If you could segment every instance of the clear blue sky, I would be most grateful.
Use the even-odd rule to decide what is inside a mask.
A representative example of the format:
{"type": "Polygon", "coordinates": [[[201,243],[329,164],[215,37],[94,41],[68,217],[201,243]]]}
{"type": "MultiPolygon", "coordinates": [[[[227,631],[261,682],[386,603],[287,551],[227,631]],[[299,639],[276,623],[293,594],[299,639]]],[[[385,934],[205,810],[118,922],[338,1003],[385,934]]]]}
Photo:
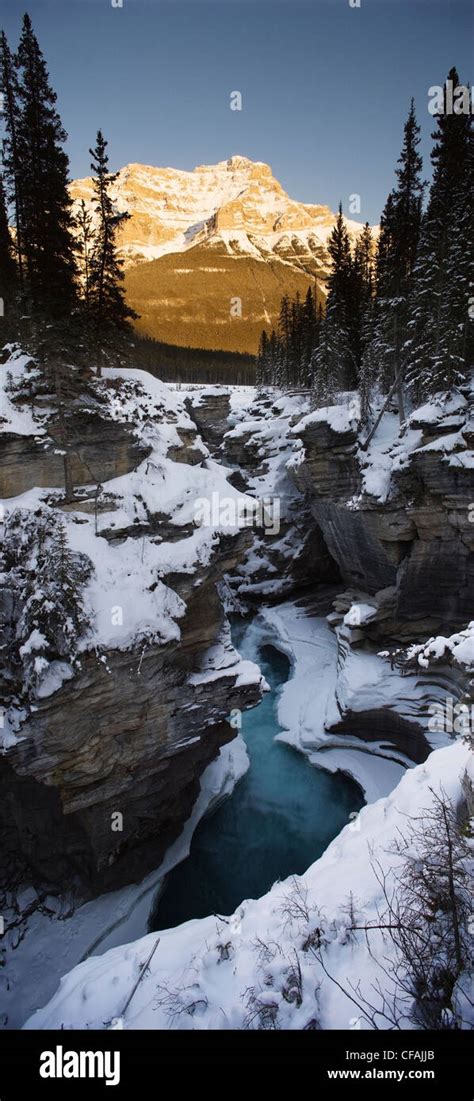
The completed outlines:
{"type": "Polygon", "coordinates": [[[328,203],[334,210],[341,196],[346,212],[350,193],[361,194],[361,219],[377,222],[392,180],[411,94],[415,99],[422,130],[426,176],[433,120],[427,110],[429,86],[442,83],[454,63],[464,83],[472,80],[473,18],[470,0],[361,0],[361,8],[352,8],[347,0],[123,0],[123,8],[113,8],[110,0],[2,0],[0,22],[16,48],[23,9],[30,13],[57,92],[59,109],[68,132],[72,176],[89,175],[89,149],[100,126],[108,139],[113,170],[131,161],[189,169],[196,165],[223,160],[236,153],[267,162],[290,195],[300,201],[328,203]],[[230,111],[229,94],[238,89],[243,95],[243,111],[230,111]]]}

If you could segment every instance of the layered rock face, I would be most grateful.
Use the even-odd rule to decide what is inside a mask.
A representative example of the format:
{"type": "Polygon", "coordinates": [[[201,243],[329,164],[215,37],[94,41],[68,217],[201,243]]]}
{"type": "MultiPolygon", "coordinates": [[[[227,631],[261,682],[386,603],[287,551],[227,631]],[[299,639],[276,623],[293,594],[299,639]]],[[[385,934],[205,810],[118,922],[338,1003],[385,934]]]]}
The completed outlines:
{"type": "MultiPolygon", "coordinates": [[[[66,436],[76,490],[73,502],[63,502],[63,456],[58,453],[54,409],[31,422],[31,408],[15,396],[24,384],[26,357],[11,359],[12,378],[0,443],[9,459],[3,485],[5,516],[19,512],[62,518],[69,553],[81,552],[91,563],[91,579],[80,594],[91,623],[75,659],[53,651],[47,620],[26,639],[25,651],[41,651],[35,690],[22,696],[7,665],[5,742],[0,762],[0,815],[3,837],[0,876],[10,887],[30,881],[60,890],[66,883],[81,899],[139,878],[157,866],[194,807],[203,770],[236,734],[229,712],[255,705],[261,695],[258,669],[245,669],[232,647],[217,587],[225,571],[235,569],[248,547],[251,533],[198,528],[192,515],[195,497],[214,491],[235,493],[225,478],[206,472],[208,451],[181,401],[161,384],[140,372],[111,373],[97,384],[97,400],[68,410],[66,436]],[[41,662],[48,666],[46,682],[41,662]]],[[[4,636],[13,654],[27,599],[15,572],[5,573],[0,593],[4,636]]]]}
{"type": "Polygon", "coordinates": [[[84,657],[80,673],[50,697],[39,701],[21,728],[21,740],[9,750],[0,768],[4,846],[1,865],[15,863],[23,879],[28,866],[35,880],[58,884],[74,880],[81,896],[139,879],[158,864],[190,813],[199,793],[199,777],[221,746],[236,736],[227,719],[232,708],[245,709],[259,701],[259,681],[239,686],[239,663],[236,659],[216,673],[212,682],[192,683],[189,675],[198,672],[208,647],[216,643],[223,626],[222,608],[216,593],[216,582],[225,568],[234,567],[241,551],[235,544],[218,555],[212,568],[197,580],[198,588],[190,595],[179,641],[165,646],[145,645],[138,650],[106,651],[101,662],[91,654],[84,657]]]}
{"type": "Polygon", "coordinates": [[[328,760],[328,747],[370,751],[391,761],[420,762],[450,735],[432,731],[432,707],[470,698],[465,671],[445,657],[424,670],[421,666],[400,671],[396,662],[376,656],[383,647],[391,651],[413,639],[423,640],[436,632],[464,627],[474,613],[474,590],[471,580],[474,525],[470,522],[468,505],[474,491],[468,394],[441,400],[415,412],[401,434],[396,415],[387,414],[367,451],[362,446],[368,431],[361,429],[358,403],[353,395],[344,395],[342,405],[310,412],[307,395],[282,395],[264,392],[232,414],[221,456],[254,495],[278,496],[282,519],[279,536],[258,533],[247,557],[229,580],[232,588],[249,607],[254,600],[267,604],[303,592],[300,602],[309,617],[325,615],[336,634],[337,670],[333,703],[315,745],[323,768],[328,760]]]}
{"type": "MultiPolygon", "coordinates": [[[[360,599],[369,594],[375,610],[364,628],[371,637],[406,639],[464,625],[474,612],[474,525],[470,520],[469,506],[474,495],[474,469],[472,463],[472,415],[468,399],[460,394],[451,413],[443,417],[441,408],[428,406],[414,414],[400,436],[395,428],[383,446],[375,440],[366,452],[360,446],[363,435],[356,417],[341,409],[309,415],[292,431],[302,446],[291,469],[295,481],[309,502],[311,512],[344,581],[360,599]]],[[[348,611],[350,600],[339,611],[348,611]]]]}
{"type": "MultiPolygon", "coordinates": [[[[69,426],[68,441],[72,477],[75,485],[79,486],[102,482],[129,473],[149,454],[149,448],[140,445],[135,439],[131,430],[98,416],[84,415],[79,410],[69,426]]],[[[37,486],[43,488],[58,488],[64,486],[64,462],[62,456],[62,442],[59,427],[54,421],[50,424],[47,442],[24,435],[5,433],[0,436],[0,497],[9,498],[19,495],[37,486]]]]}
{"type": "Polygon", "coordinates": [[[340,578],[339,571],[313,521],[305,498],[289,474],[288,465],[294,450],[291,428],[308,408],[307,394],[282,395],[269,392],[258,392],[248,405],[245,401],[230,413],[228,429],[223,438],[221,461],[234,470],[229,480],[243,491],[247,490],[261,502],[262,525],[254,533],[252,545],[244,562],[234,572],[231,584],[239,599],[250,606],[261,601],[278,600],[308,588],[314,590],[323,584],[330,585],[340,578]]]}
{"type": "Polygon", "coordinates": [[[194,395],[186,397],[185,405],[193,419],[202,437],[214,454],[219,454],[223,444],[224,435],[228,430],[228,423],[230,412],[230,392],[222,387],[216,388],[207,387],[205,390],[199,391],[194,395]]]}

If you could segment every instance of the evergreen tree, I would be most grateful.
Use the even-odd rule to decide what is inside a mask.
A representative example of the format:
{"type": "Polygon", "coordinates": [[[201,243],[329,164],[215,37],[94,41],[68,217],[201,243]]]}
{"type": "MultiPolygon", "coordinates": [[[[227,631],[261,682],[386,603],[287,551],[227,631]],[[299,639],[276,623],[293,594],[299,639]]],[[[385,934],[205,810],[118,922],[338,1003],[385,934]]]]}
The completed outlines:
{"type": "Polygon", "coordinates": [[[92,565],[86,555],[72,551],[69,546],[64,521],[59,513],[41,505],[36,511],[15,508],[6,517],[0,564],[12,597],[6,628],[8,646],[4,646],[0,655],[1,671],[9,693],[34,697],[51,663],[61,659],[73,664],[78,661],[79,643],[89,629],[90,621],[83,603],[83,588],[90,576],[92,565]]]}
{"type": "Polygon", "coordinates": [[[87,313],[89,311],[90,303],[90,276],[91,260],[95,239],[92,216],[87,209],[83,198],[80,204],[79,211],[76,218],[76,222],[79,233],[79,261],[80,283],[83,302],[87,313]]]}
{"type": "Polygon", "coordinates": [[[15,162],[14,170],[18,185],[20,203],[18,212],[20,236],[20,251],[24,255],[28,287],[34,307],[40,306],[51,317],[60,317],[69,314],[76,300],[72,206],[68,191],[68,159],[63,147],[67,137],[55,107],[57,97],[50,86],[48,72],[29,17],[25,14],[16,63],[21,76],[19,87],[19,112],[16,133],[16,148],[13,152],[11,132],[10,139],[11,154],[15,162]]]}
{"type": "Polygon", "coordinates": [[[355,245],[351,271],[350,290],[347,303],[347,313],[351,351],[356,367],[357,377],[359,381],[364,347],[367,341],[367,313],[371,311],[373,292],[373,241],[370,226],[366,223],[362,232],[355,245]]]}
{"type": "Polygon", "coordinates": [[[257,360],[257,385],[271,384],[282,387],[309,386],[311,378],[311,359],[318,341],[321,323],[320,316],[316,307],[316,297],[313,288],[309,286],[303,302],[298,290],[292,300],[287,293],[282,297],[279,315],[278,335],[273,329],[270,338],[264,329],[261,335],[257,360]]]}
{"type": "Polygon", "coordinates": [[[271,385],[279,385],[282,371],[282,351],[280,342],[276,330],[272,328],[268,348],[268,360],[269,366],[267,382],[271,385]]]}
{"type": "Polygon", "coordinates": [[[338,216],[329,240],[328,249],[332,262],[332,267],[328,280],[328,291],[326,311],[319,338],[318,346],[313,355],[311,363],[311,372],[317,400],[327,401],[329,396],[339,388],[353,386],[356,382],[356,361],[351,344],[351,298],[353,287],[353,268],[349,237],[342,213],[342,205],[339,204],[338,216]]]}
{"type": "Polygon", "coordinates": [[[303,350],[302,339],[303,307],[300,297],[298,290],[291,305],[291,324],[290,339],[289,372],[288,385],[293,386],[299,384],[302,350],[303,350]]]}
{"type": "MultiPolygon", "coordinates": [[[[468,306],[473,259],[472,212],[472,120],[468,114],[442,113],[437,116],[437,128],[432,136],[435,142],[432,154],[433,177],[427,209],[423,220],[418,257],[414,273],[414,282],[410,305],[409,334],[406,351],[407,376],[417,399],[460,382],[466,377],[471,340],[468,306]]],[[[456,87],[460,84],[456,69],[451,69],[447,79],[456,87]]]]}
{"type": "Polygon", "coordinates": [[[345,314],[335,294],[329,294],[325,315],[321,328],[320,336],[318,345],[314,352],[311,363],[311,372],[316,401],[327,404],[332,395],[338,390],[347,386],[349,378],[352,384],[353,375],[349,333],[345,319],[345,314]]]}
{"type": "Polygon", "coordinates": [[[268,380],[268,374],[269,364],[268,360],[269,342],[267,334],[265,330],[263,330],[260,337],[256,368],[256,386],[259,388],[267,384],[268,380]]]}
{"type": "Polygon", "coordinates": [[[8,318],[11,314],[15,291],[16,271],[13,255],[11,237],[9,229],[5,195],[2,176],[0,174],[0,317],[5,313],[8,318]]]}
{"type": "Polygon", "coordinates": [[[292,308],[288,294],[284,294],[281,302],[278,325],[279,353],[277,358],[276,377],[276,384],[283,388],[289,385],[290,379],[290,354],[291,342],[292,308]]]}
{"type": "Polygon", "coordinates": [[[408,117],[404,130],[404,141],[396,172],[397,184],[389,196],[382,216],[376,266],[376,299],[373,322],[373,338],[367,349],[362,371],[364,383],[369,389],[377,383],[385,393],[397,382],[400,420],[404,419],[402,384],[404,347],[407,339],[408,305],[419,238],[423,189],[421,178],[422,160],[418,152],[420,137],[412,99],[408,117]]]}
{"type": "Polygon", "coordinates": [[[328,279],[328,292],[342,303],[345,303],[351,276],[352,262],[349,236],[342,212],[342,206],[340,202],[336,222],[329,239],[328,246],[328,251],[332,261],[332,269],[328,279]]]}
{"type": "Polygon", "coordinates": [[[320,321],[317,308],[316,291],[309,285],[301,313],[301,352],[299,376],[299,381],[302,386],[306,387],[311,384],[311,360],[319,340],[320,321]]]}
{"type": "Polygon", "coordinates": [[[417,123],[413,98],[404,131],[404,139],[402,151],[398,161],[400,167],[396,169],[397,185],[394,195],[394,238],[392,246],[393,250],[394,269],[390,273],[394,290],[405,297],[410,287],[418,246],[424,185],[421,179],[422,159],[418,151],[420,140],[420,129],[417,123]]]}
{"type": "Polygon", "coordinates": [[[118,229],[131,216],[125,212],[117,213],[111,195],[111,190],[117,178],[117,174],[111,174],[108,169],[109,159],[106,151],[108,144],[99,129],[95,149],[90,151],[92,158],[91,168],[94,174],[94,187],[98,225],[94,250],[91,258],[89,287],[90,303],[99,330],[115,329],[122,330],[126,329],[129,320],[137,317],[134,311],[126,305],[123,284],[124,275],[122,261],[118,258],[116,239],[118,229]]]}
{"type": "Polygon", "coordinates": [[[2,143],[2,167],[5,185],[5,195],[6,203],[12,202],[14,209],[16,237],[15,241],[20,285],[23,282],[22,223],[21,212],[22,208],[21,195],[21,179],[18,144],[19,114],[19,84],[17,70],[5,34],[2,30],[0,37],[0,88],[3,98],[3,110],[2,114],[6,135],[2,143]]]}
{"type": "Polygon", "coordinates": [[[474,235],[472,193],[473,174],[472,169],[472,138],[471,134],[471,170],[467,171],[454,202],[452,213],[452,225],[444,270],[445,290],[440,302],[435,333],[436,340],[432,353],[429,374],[420,380],[425,394],[457,385],[461,385],[466,381],[469,367],[474,366],[474,348],[473,325],[469,313],[469,292],[474,290],[474,235]]]}

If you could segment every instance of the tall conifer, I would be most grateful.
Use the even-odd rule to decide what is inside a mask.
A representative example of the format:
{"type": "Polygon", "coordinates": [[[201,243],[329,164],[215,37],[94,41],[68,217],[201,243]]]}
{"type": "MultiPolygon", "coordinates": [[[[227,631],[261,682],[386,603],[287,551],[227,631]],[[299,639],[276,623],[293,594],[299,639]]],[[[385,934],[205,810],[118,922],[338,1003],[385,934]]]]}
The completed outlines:
{"type": "Polygon", "coordinates": [[[2,176],[0,174],[0,297],[7,313],[8,307],[14,288],[16,272],[14,263],[11,237],[9,229],[5,195],[2,176]]]}
{"type": "Polygon", "coordinates": [[[19,155],[19,132],[20,110],[19,83],[17,69],[4,30],[0,35],[0,88],[3,98],[3,112],[2,119],[6,134],[2,144],[2,168],[4,179],[6,202],[12,201],[15,221],[15,242],[20,284],[23,283],[22,215],[22,198],[21,194],[22,176],[19,155]]]}
{"type": "Polygon", "coordinates": [[[21,249],[24,254],[28,287],[34,307],[53,317],[67,316],[75,303],[76,295],[72,205],[68,190],[68,158],[63,148],[67,136],[55,106],[57,97],[50,85],[48,71],[28,14],[24,18],[16,64],[20,74],[19,93],[19,112],[16,145],[16,175],[19,181],[20,201],[19,217],[21,249]]]}
{"type": "Polygon", "coordinates": [[[99,129],[95,148],[90,150],[92,161],[91,167],[94,174],[95,211],[97,216],[97,231],[90,265],[89,294],[90,303],[97,325],[105,330],[109,327],[120,329],[126,328],[129,320],[137,316],[134,311],[127,306],[123,287],[123,265],[118,255],[116,239],[118,229],[131,216],[126,212],[118,212],[115,208],[111,193],[118,175],[109,173],[108,165],[107,142],[99,129]]]}
{"type": "Polygon", "coordinates": [[[412,100],[404,132],[404,140],[396,171],[397,184],[389,195],[382,215],[376,265],[376,300],[374,305],[372,338],[365,348],[361,373],[367,390],[379,386],[381,390],[387,392],[395,385],[397,389],[400,420],[404,419],[403,383],[405,346],[408,333],[408,306],[419,239],[423,190],[424,185],[421,179],[422,159],[418,152],[420,133],[412,100]]]}
{"type": "MultiPolygon", "coordinates": [[[[418,258],[415,267],[406,353],[408,378],[417,399],[459,383],[465,378],[469,360],[472,324],[469,319],[469,296],[473,273],[472,187],[473,183],[472,120],[468,114],[442,110],[437,119],[437,127],[432,136],[435,143],[432,153],[433,177],[426,214],[423,219],[418,258]]],[[[457,70],[451,69],[448,78],[456,89],[459,85],[457,70]]]]}

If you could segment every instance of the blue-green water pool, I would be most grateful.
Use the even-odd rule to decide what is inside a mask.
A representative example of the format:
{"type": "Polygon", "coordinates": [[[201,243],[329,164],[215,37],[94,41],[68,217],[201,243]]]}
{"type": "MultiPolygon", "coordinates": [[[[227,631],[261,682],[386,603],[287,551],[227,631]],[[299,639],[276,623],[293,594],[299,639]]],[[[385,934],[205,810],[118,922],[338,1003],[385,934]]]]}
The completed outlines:
{"type": "MultiPolygon", "coordinates": [[[[203,917],[213,913],[230,915],[245,898],[259,898],[278,880],[303,872],[319,857],[348,820],[350,812],[359,810],[363,803],[361,789],[343,773],[331,774],[311,766],[302,754],[274,739],[279,730],[276,706],[279,692],[291,673],[288,658],[262,637],[262,644],[257,646],[257,660],[270,688],[259,705],[242,715],[242,732],[250,759],[250,767],[231,795],[197,826],[189,856],[170,873],[152,914],[149,925],[150,930],[170,928],[192,918],[203,917]]],[[[233,629],[233,641],[243,657],[255,658],[255,629],[250,643],[247,626],[239,622],[233,629]]]]}

